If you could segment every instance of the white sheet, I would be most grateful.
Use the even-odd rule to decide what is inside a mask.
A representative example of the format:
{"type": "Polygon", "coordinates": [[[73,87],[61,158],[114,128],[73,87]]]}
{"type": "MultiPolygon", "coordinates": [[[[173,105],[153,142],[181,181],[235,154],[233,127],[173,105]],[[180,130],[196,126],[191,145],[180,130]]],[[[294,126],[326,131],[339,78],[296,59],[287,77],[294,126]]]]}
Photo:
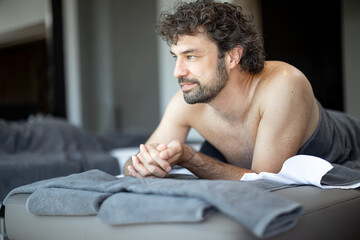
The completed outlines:
{"type": "Polygon", "coordinates": [[[110,152],[110,155],[114,157],[118,160],[120,168],[120,171],[122,174],[124,165],[129,158],[131,158],[131,156],[136,155],[139,151],[139,147],[130,147],[126,148],[123,148],[115,149],[110,152]]]}
{"type": "Polygon", "coordinates": [[[334,186],[322,185],[321,180],[324,175],[334,167],[331,164],[325,160],[314,156],[304,155],[297,155],[292,157],[285,161],[281,170],[278,174],[270,173],[266,172],[262,172],[258,174],[254,173],[247,173],[240,179],[243,181],[249,181],[261,179],[265,179],[283,183],[286,184],[302,184],[313,185],[325,189],[337,188],[342,189],[351,189],[360,187],[360,183],[350,184],[352,185],[334,186]]]}

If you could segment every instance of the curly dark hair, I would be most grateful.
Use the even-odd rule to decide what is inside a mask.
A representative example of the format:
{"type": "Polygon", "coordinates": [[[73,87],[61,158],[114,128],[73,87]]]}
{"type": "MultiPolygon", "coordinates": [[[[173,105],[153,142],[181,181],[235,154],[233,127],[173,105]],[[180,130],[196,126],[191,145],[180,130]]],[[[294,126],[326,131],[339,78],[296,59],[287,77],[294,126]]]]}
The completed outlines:
{"type": "Polygon", "coordinates": [[[219,58],[223,58],[228,51],[239,45],[243,48],[243,54],[240,62],[241,68],[248,71],[253,74],[259,73],[263,69],[264,65],[265,57],[263,44],[263,40],[259,33],[257,32],[250,16],[244,14],[241,6],[228,3],[222,3],[211,0],[199,0],[189,3],[179,1],[175,5],[173,14],[171,10],[162,12],[156,26],[157,33],[169,44],[176,44],[180,35],[194,35],[200,32],[199,28],[206,33],[217,46],[219,51],[219,58]]]}

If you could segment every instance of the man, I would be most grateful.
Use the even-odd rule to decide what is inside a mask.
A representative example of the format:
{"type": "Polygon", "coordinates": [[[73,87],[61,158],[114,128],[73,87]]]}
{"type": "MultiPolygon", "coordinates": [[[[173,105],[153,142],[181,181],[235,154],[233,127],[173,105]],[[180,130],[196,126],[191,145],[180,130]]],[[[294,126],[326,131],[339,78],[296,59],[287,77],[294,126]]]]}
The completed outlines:
{"type": "MultiPolygon", "coordinates": [[[[171,53],[176,61],[174,76],[179,79],[180,90],[171,100],[158,127],[145,144],[140,146],[140,152],[125,164],[124,174],[136,177],[166,177],[174,165],[184,166],[200,178],[238,180],[247,172],[279,172],[284,162],[289,158],[299,153],[306,154],[313,153],[309,142],[320,143],[317,139],[320,114],[324,111],[318,103],[307,79],[298,69],[286,63],[273,61],[264,61],[262,41],[248,17],[243,14],[240,6],[208,0],[199,0],[195,2],[178,4],[174,13],[164,12],[156,28],[158,32],[171,46],[171,53]],[[226,158],[226,163],[199,152],[186,145],[185,141],[190,128],[194,128],[226,158]]],[[[336,161],[339,159],[329,159],[329,161],[336,161]]]]}

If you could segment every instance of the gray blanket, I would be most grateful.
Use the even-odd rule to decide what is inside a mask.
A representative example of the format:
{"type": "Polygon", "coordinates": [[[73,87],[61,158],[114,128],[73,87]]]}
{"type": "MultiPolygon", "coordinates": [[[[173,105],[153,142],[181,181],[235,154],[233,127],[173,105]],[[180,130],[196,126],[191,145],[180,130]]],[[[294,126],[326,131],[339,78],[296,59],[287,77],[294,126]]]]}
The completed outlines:
{"type": "Polygon", "coordinates": [[[96,168],[111,174],[119,174],[120,169],[117,160],[109,155],[95,139],[87,133],[79,128],[73,126],[61,119],[55,118],[45,117],[43,118],[34,118],[24,122],[8,122],[0,120],[0,201],[2,201],[11,190],[16,187],[37,181],[81,172],[96,168]]]}
{"type": "Polygon", "coordinates": [[[296,223],[296,218],[302,211],[301,205],[269,192],[274,189],[285,188],[283,184],[267,181],[242,182],[238,181],[188,179],[138,179],[130,177],[118,178],[98,170],[92,170],[86,172],[65,177],[50,179],[17,188],[10,192],[5,201],[5,205],[8,197],[18,193],[32,193],[27,202],[27,207],[30,212],[40,215],[96,215],[103,223],[112,224],[122,224],[156,222],[195,222],[203,220],[207,213],[215,210],[220,211],[239,222],[258,237],[268,237],[291,228],[296,223]]]}

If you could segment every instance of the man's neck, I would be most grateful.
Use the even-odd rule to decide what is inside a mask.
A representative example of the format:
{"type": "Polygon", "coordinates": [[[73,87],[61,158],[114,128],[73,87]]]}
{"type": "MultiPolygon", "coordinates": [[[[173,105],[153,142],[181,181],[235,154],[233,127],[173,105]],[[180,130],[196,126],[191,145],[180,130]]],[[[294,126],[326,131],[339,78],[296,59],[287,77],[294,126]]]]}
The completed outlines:
{"type": "Polygon", "coordinates": [[[212,100],[209,104],[221,117],[226,119],[230,121],[235,121],[237,122],[245,118],[252,101],[253,96],[257,85],[259,81],[259,78],[251,74],[246,71],[237,71],[231,71],[229,75],[229,79],[227,84],[218,95],[216,98],[212,100]]]}

